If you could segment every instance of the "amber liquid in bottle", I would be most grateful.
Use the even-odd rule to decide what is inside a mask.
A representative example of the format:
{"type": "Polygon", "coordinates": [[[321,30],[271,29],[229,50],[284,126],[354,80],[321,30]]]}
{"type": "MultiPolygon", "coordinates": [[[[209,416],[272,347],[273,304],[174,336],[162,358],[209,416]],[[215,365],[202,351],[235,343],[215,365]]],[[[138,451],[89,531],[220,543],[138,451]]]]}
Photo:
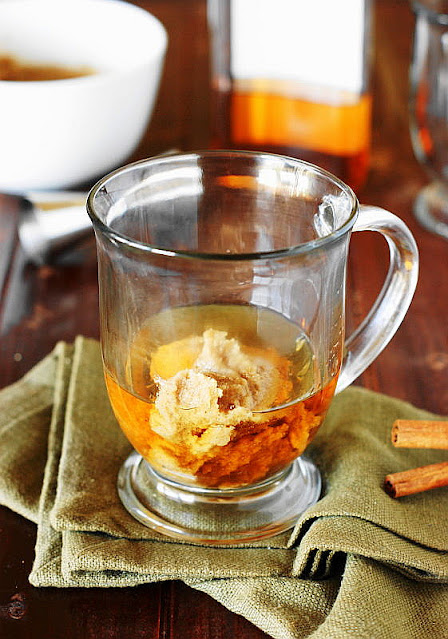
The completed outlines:
{"type": "Polygon", "coordinates": [[[257,80],[234,81],[230,91],[214,86],[212,98],[212,147],[217,148],[234,148],[278,153],[299,158],[317,165],[333,173],[356,190],[362,188],[366,179],[369,160],[371,108],[371,94],[352,95],[331,89],[322,91],[316,96],[311,96],[290,84],[280,81],[265,81],[257,80]]]}

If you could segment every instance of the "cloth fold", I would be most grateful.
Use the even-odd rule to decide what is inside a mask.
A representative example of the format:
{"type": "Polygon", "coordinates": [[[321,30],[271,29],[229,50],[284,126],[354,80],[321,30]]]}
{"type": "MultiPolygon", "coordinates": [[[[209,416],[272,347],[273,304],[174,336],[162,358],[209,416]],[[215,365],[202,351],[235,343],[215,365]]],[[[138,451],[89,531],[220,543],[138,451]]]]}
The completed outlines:
{"type": "Polygon", "coordinates": [[[29,581],[35,586],[82,587],[130,586],[160,580],[181,579],[192,587],[204,591],[235,612],[243,615],[276,639],[339,637],[353,636],[370,638],[448,636],[448,545],[446,531],[448,491],[439,489],[393,501],[381,488],[386,473],[444,460],[441,451],[394,449],[389,442],[392,422],[397,418],[420,419],[437,418],[406,403],[353,386],[335,398],[325,422],[308,452],[321,469],[324,485],[323,498],[301,517],[293,531],[257,543],[221,548],[176,542],[144,527],[123,509],[116,490],[117,472],[131,450],[112,413],[105,388],[98,342],[79,337],[73,346],[62,342],[18,383],[0,391],[0,502],[38,524],[35,560],[29,581]]]}

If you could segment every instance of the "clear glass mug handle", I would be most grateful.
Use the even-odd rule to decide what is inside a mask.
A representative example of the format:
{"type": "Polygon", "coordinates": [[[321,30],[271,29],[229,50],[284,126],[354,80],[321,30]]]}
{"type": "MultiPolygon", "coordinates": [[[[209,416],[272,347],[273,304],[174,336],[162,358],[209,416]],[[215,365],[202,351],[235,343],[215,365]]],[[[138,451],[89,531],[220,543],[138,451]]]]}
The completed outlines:
{"type": "Polygon", "coordinates": [[[383,235],[389,245],[390,259],[388,272],[383,286],[370,311],[358,328],[345,340],[345,354],[335,393],[340,392],[355,380],[372,362],[390,341],[404,318],[412,299],[417,284],[418,274],[418,249],[412,234],[400,218],[385,210],[378,207],[361,205],[358,218],[353,228],[353,232],[369,230],[378,232],[383,235]]]}

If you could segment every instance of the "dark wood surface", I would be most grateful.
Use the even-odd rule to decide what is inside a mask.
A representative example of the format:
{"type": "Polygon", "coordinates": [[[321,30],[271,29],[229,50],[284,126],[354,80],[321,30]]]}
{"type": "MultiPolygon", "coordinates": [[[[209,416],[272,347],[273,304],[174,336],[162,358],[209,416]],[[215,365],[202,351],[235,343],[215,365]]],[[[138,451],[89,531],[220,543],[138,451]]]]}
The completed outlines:
{"type": "MultiPolygon", "coordinates": [[[[448,414],[448,327],[446,309],[448,294],[448,242],[421,229],[412,216],[412,203],[417,192],[428,180],[412,154],[407,117],[408,73],[413,25],[413,17],[406,0],[377,0],[375,5],[374,118],[371,168],[367,184],[359,196],[361,201],[382,206],[399,215],[410,226],[420,248],[421,272],[415,299],[396,337],[357,382],[371,389],[399,397],[435,412],[448,414]]],[[[131,637],[225,639],[240,637],[260,639],[266,635],[207,596],[174,582],[123,589],[36,589],[27,582],[34,554],[35,526],[5,508],[0,508],[0,638],[48,638],[131,637]]],[[[98,338],[98,314],[96,258],[92,239],[63,265],[38,267],[27,264],[17,240],[17,206],[7,198],[0,196],[0,388],[16,380],[53,348],[57,340],[72,340],[78,333],[98,338]]],[[[164,77],[155,112],[144,139],[132,159],[145,157],[174,147],[185,150],[204,148],[208,146],[208,53],[205,0],[139,0],[139,4],[158,16],[168,29],[170,41],[164,77]]],[[[382,242],[372,233],[354,235],[350,252],[348,315],[349,326],[355,325],[365,315],[385,275],[385,250],[382,242]]]]}

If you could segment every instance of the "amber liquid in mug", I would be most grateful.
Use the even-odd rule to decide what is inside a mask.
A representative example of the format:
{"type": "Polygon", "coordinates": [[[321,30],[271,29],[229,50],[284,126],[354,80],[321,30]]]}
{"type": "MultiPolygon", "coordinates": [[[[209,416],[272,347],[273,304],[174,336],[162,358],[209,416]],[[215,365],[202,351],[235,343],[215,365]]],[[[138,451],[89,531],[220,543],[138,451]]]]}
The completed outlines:
{"type": "Polygon", "coordinates": [[[106,384],[113,409],[123,431],[136,450],[164,477],[194,486],[218,488],[235,488],[262,481],[284,468],[303,452],[321,424],[334,394],[338,373],[323,381],[309,340],[301,330],[278,313],[250,305],[205,305],[169,309],[150,319],[133,340],[127,360],[125,386],[118,383],[112,371],[106,369],[106,384]]]}

